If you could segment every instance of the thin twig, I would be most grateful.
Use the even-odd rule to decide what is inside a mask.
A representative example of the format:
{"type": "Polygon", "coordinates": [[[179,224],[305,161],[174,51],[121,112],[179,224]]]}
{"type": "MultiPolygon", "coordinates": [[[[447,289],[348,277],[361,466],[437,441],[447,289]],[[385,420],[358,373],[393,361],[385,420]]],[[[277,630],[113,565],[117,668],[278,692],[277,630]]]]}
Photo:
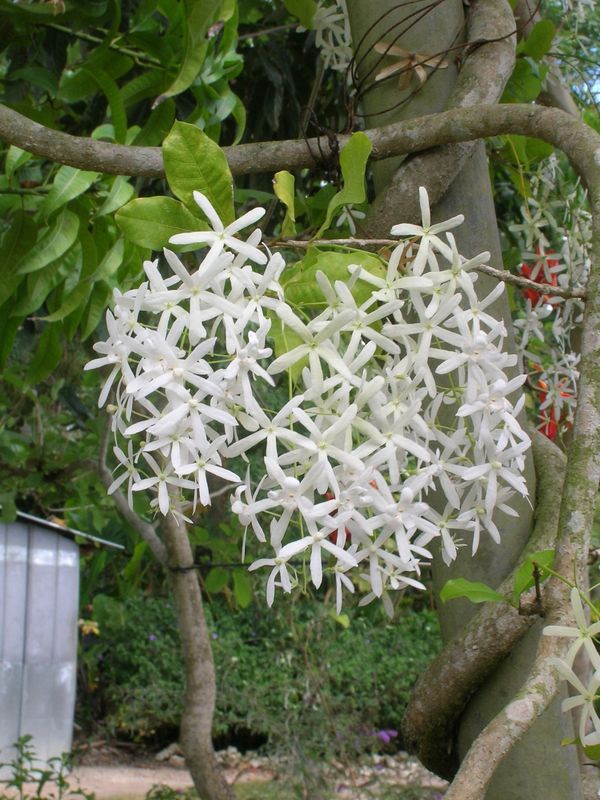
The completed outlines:
{"type": "MultiPolygon", "coordinates": [[[[118,489],[110,494],[113,501],[121,515],[142,539],[147,542],[155,557],[163,566],[167,566],[167,552],[165,546],[159,537],[153,525],[145,521],[131,509],[124,495],[118,489]]],[[[113,477],[107,465],[106,460],[111,431],[110,418],[108,417],[100,443],[99,458],[97,468],[100,480],[107,489],[113,481],[113,477]]]]}
{"type": "MultiPolygon", "coordinates": [[[[560,287],[545,283],[539,283],[523,276],[517,275],[505,270],[501,270],[487,265],[476,266],[475,270],[501,281],[534,290],[541,295],[547,295],[553,297],[586,299],[585,289],[573,287],[560,287]]],[[[289,248],[305,249],[311,246],[335,246],[376,250],[386,247],[394,247],[399,244],[398,240],[369,238],[363,239],[355,238],[297,240],[289,239],[270,243],[269,247],[278,248],[290,247],[289,248]]]]}

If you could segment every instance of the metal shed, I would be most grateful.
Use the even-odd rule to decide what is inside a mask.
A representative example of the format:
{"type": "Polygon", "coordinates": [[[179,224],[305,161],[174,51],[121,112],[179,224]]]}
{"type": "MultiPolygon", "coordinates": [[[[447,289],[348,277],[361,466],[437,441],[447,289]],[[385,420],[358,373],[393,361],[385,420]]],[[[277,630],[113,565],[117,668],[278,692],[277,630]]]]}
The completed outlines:
{"type": "Polygon", "coordinates": [[[0,761],[5,762],[13,758],[13,743],[21,736],[31,734],[38,759],[44,761],[69,750],[71,746],[76,685],[79,575],[79,548],[76,538],[123,550],[120,545],[20,512],[16,521],[8,524],[0,523],[0,761]]]}

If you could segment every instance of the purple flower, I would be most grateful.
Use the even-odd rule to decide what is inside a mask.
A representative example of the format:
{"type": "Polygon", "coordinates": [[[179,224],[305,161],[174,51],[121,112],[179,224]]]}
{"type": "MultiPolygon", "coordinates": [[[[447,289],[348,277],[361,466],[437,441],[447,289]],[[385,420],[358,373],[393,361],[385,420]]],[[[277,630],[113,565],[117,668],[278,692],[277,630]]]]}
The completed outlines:
{"type": "Polygon", "coordinates": [[[398,732],[393,729],[386,729],[384,730],[380,730],[375,732],[375,736],[379,739],[386,744],[389,744],[392,739],[398,737],[398,732]]]}
{"type": "Polygon", "coordinates": [[[218,638],[218,633],[214,632],[211,634],[211,638],[214,640],[218,638]]]}
{"type": "Polygon", "coordinates": [[[149,634],[148,637],[148,641],[153,642],[157,640],[157,636],[154,634],[149,634]]]}

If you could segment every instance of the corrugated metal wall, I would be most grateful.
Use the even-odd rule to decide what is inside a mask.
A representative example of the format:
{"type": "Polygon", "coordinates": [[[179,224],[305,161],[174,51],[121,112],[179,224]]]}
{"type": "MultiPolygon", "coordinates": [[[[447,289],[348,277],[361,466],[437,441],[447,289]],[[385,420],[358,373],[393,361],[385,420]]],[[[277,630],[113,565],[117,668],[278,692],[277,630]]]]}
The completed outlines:
{"type": "Polygon", "coordinates": [[[10,747],[20,735],[32,734],[37,756],[43,760],[69,750],[71,745],[76,682],[77,628],[79,573],[79,559],[78,546],[67,538],[31,524],[17,522],[8,525],[0,523],[0,761],[9,761],[13,753],[10,747]]]}

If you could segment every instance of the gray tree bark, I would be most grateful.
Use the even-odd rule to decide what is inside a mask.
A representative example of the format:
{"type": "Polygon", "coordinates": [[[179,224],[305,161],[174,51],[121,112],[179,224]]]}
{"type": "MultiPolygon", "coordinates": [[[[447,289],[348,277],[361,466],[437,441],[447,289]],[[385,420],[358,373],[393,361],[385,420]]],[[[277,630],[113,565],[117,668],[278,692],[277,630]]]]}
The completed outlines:
{"type": "MultiPolygon", "coordinates": [[[[489,249],[492,265],[501,266],[501,253],[484,146],[480,143],[465,147],[457,145],[405,159],[385,161],[375,165],[374,178],[378,195],[366,228],[370,235],[385,236],[394,222],[414,221],[418,185],[426,185],[435,204],[432,211],[434,222],[463,212],[467,222],[455,231],[460,251],[468,257],[489,249]]],[[[514,38],[510,35],[515,26],[508,4],[491,0],[478,0],[471,4],[473,13],[479,14],[479,31],[467,33],[469,40],[506,37],[499,42],[481,46],[477,55],[480,68],[474,71],[467,57],[462,78],[455,61],[458,50],[449,52],[447,69],[429,70],[430,77],[414,97],[403,96],[394,77],[366,92],[363,103],[368,125],[379,125],[443,110],[451,106],[496,102],[512,69],[514,38]],[[407,101],[400,107],[392,108],[405,97],[407,101]],[[486,32],[486,16],[492,21],[486,32]]],[[[579,767],[574,749],[559,746],[563,736],[573,735],[570,720],[561,714],[558,698],[505,760],[485,793],[485,800],[522,800],[527,797],[543,797],[550,800],[581,797],[579,767]]],[[[401,19],[427,4],[398,4],[390,0],[372,0],[367,11],[361,0],[347,0],[355,46],[362,40],[358,55],[363,77],[371,71],[371,78],[394,58],[390,55],[378,66],[373,66],[380,56],[371,49],[378,39],[398,45],[411,52],[434,54],[466,38],[462,2],[451,0],[436,6],[401,37],[401,19]],[[384,13],[389,12],[369,33],[374,22],[384,13]]],[[[439,761],[446,764],[446,777],[450,777],[480,731],[512,697],[523,682],[535,655],[540,629],[539,624],[527,633],[513,652],[472,699],[463,714],[452,753],[439,761]]],[[[463,550],[450,569],[438,560],[433,568],[436,592],[451,578],[460,576],[498,587],[518,559],[532,531],[533,513],[527,502],[518,504],[518,521],[500,514],[495,519],[503,537],[500,548],[490,540],[483,541],[475,559],[463,550]]],[[[451,640],[478,611],[469,601],[454,601],[440,608],[441,633],[446,641],[451,640]]],[[[531,459],[526,469],[531,498],[535,497],[535,471],[531,459]]],[[[495,311],[504,318],[510,331],[510,316],[506,301],[495,311]]],[[[417,78],[413,76],[410,89],[418,88],[417,78]]],[[[482,276],[477,285],[487,288],[482,276]]]]}

